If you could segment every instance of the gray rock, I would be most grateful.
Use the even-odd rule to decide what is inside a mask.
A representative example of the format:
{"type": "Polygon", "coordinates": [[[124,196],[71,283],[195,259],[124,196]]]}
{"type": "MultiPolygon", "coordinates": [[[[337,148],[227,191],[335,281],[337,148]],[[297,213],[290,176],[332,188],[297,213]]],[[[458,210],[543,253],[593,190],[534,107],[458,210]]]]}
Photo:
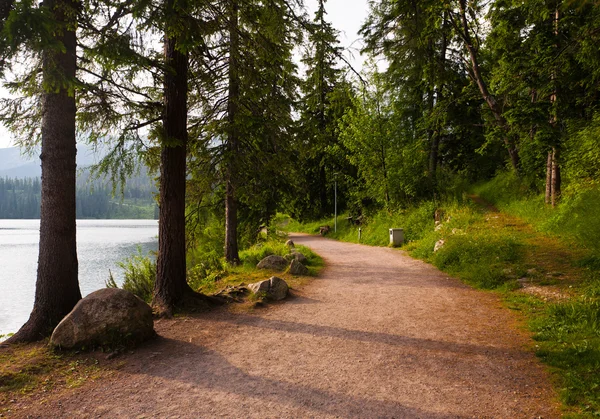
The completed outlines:
{"type": "Polygon", "coordinates": [[[111,288],[105,288],[92,293],[78,302],[72,311],[61,321],[52,334],[50,342],[52,346],[68,349],[90,347],[106,345],[116,345],[140,343],[155,336],[152,313],[150,306],[130,292],[121,289],[111,288]]]}
{"type": "Polygon", "coordinates": [[[286,282],[282,279],[273,275],[270,279],[251,284],[246,287],[256,294],[262,293],[266,294],[267,298],[274,300],[282,300],[287,296],[289,288],[286,282]]]}
{"type": "Polygon", "coordinates": [[[294,248],[295,246],[294,242],[290,239],[288,240],[287,240],[285,244],[287,244],[285,245],[291,248],[294,248]]]}
{"type": "Polygon", "coordinates": [[[257,268],[262,269],[267,269],[279,271],[284,271],[288,263],[286,259],[280,256],[274,255],[270,255],[263,259],[257,264],[257,268]]]}
{"type": "Polygon", "coordinates": [[[304,264],[307,262],[307,259],[301,252],[295,251],[285,256],[285,259],[289,261],[296,260],[301,263],[304,264]]]}
{"type": "Polygon", "coordinates": [[[307,267],[306,267],[296,259],[293,259],[290,264],[289,269],[289,273],[293,275],[297,275],[304,276],[309,274],[309,271],[307,267]]]}
{"type": "Polygon", "coordinates": [[[437,241],[434,246],[434,252],[436,252],[441,249],[444,245],[445,244],[445,240],[443,239],[441,239],[437,241]]]}

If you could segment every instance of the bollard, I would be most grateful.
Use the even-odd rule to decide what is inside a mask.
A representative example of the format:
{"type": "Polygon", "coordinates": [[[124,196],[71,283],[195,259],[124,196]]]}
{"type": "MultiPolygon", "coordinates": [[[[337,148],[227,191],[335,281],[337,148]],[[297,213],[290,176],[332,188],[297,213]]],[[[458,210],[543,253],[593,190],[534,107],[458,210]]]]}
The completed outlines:
{"type": "Polygon", "coordinates": [[[362,228],[359,227],[358,232],[358,241],[360,242],[361,240],[362,228]]]}

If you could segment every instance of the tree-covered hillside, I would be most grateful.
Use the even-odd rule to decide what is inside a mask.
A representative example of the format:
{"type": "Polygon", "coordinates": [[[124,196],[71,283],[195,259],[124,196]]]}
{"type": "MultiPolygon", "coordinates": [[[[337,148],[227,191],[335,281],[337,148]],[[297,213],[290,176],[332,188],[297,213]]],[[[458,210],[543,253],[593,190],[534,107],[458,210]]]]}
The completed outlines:
{"type": "MultiPolygon", "coordinates": [[[[148,177],[140,177],[129,179],[121,194],[117,188],[114,196],[112,186],[106,181],[87,182],[84,178],[80,178],[76,189],[77,219],[156,219],[155,188],[148,177]]],[[[40,205],[41,183],[39,178],[0,178],[0,219],[38,219],[40,215],[40,205]]]]}

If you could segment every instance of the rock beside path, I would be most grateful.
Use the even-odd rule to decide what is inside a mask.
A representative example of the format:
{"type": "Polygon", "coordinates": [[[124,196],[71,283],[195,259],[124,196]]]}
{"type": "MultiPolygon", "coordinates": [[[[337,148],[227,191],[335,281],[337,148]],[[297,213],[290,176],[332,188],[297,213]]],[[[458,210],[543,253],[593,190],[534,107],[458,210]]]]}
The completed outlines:
{"type": "Polygon", "coordinates": [[[297,260],[293,259],[290,264],[289,269],[289,273],[293,275],[297,275],[304,276],[309,274],[309,269],[297,260]]]}
{"type": "Polygon", "coordinates": [[[140,343],[155,336],[152,312],[151,308],[143,301],[128,291],[114,288],[105,288],[92,293],[78,302],[74,309],[63,319],[55,329],[51,337],[50,345],[66,349],[96,347],[94,346],[131,344],[140,343]]]}
{"type": "Polygon", "coordinates": [[[295,260],[303,264],[307,263],[307,259],[305,255],[300,252],[296,251],[292,252],[284,257],[289,261],[295,260]]]}
{"type": "Polygon", "coordinates": [[[246,287],[256,294],[265,293],[267,297],[273,300],[280,300],[284,299],[288,295],[289,287],[285,281],[278,277],[274,276],[270,278],[270,279],[251,284],[246,287]]]}
{"type": "Polygon", "coordinates": [[[285,244],[287,244],[285,245],[291,248],[294,248],[295,246],[294,242],[292,242],[294,241],[290,239],[288,240],[287,240],[285,244]]]}
{"type": "Polygon", "coordinates": [[[272,270],[281,271],[285,270],[289,262],[284,258],[280,256],[274,255],[270,255],[261,260],[257,265],[257,269],[268,269],[272,270]]]}

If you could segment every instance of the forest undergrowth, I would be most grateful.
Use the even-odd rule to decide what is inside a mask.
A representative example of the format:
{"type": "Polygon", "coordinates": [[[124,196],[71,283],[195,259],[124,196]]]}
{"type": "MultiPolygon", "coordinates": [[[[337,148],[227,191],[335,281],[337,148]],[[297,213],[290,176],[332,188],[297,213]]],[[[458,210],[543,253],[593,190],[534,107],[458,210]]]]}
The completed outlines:
{"type": "Polygon", "coordinates": [[[334,220],[330,218],[308,223],[300,223],[283,215],[278,216],[277,222],[284,230],[318,234],[320,226],[331,226],[330,238],[358,243],[361,228],[360,243],[378,246],[389,246],[389,228],[404,228],[405,241],[402,249],[477,288],[499,293],[508,308],[520,312],[533,336],[535,353],[551,370],[557,391],[565,409],[565,417],[600,417],[600,243],[600,221],[596,214],[600,204],[600,190],[592,189],[564,196],[561,204],[555,210],[545,205],[542,197],[528,194],[515,176],[502,174],[489,182],[477,185],[467,192],[440,202],[430,201],[392,213],[384,210],[363,218],[359,226],[345,214],[338,216],[337,232],[333,232],[334,220]],[[435,252],[436,242],[440,248],[435,252]]]}

